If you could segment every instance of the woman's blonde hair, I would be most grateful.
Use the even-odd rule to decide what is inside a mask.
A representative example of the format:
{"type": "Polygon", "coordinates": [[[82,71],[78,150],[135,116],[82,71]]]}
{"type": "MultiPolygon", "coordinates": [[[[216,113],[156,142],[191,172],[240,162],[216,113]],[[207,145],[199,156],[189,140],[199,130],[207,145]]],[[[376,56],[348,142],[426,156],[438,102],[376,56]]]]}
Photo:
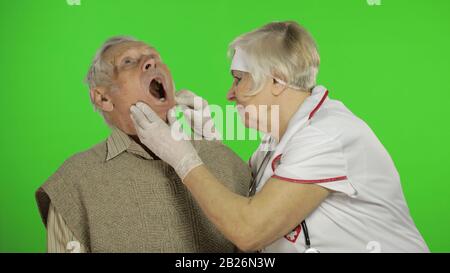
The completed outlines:
{"type": "Polygon", "coordinates": [[[305,28],[293,21],[287,21],[283,22],[273,22],[255,30],[237,37],[229,46],[229,56],[233,55],[236,48],[245,51],[248,57],[248,66],[254,81],[252,90],[247,95],[254,95],[260,91],[264,84],[265,80],[269,77],[281,79],[289,85],[295,86],[302,90],[309,91],[316,85],[316,77],[319,69],[320,59],[315,41],[305,28]]]}

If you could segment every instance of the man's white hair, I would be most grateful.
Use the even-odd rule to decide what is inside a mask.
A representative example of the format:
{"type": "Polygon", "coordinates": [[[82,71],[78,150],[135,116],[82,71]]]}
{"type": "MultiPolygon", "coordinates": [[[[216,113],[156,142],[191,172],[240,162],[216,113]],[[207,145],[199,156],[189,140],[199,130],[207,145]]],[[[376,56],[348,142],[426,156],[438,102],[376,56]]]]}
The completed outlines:
{"type": "Polygon", "coordinates": [[[128,42],[134,42],[138,41],[134,38],[129,36],[116,36],[110,38],[106,41],[103,44],[97,52],[92,62],[87,75],[85,81],[88,85],[90,89],[100,86],[104,86],[108,87],[111,86],[112,82],[111,80],[114,67],[113,68],[112,64],[104,61],[103,58],[104,53],[113,46],[128,42]]]}
{"type": "Polygon", "coordinates": [[[108,126],[111,126],[110,122],[102,111],[96,107],[94,99],[92,90],[96,87],[101,86],[109,88],[115,90],[112,80],[112,77],[114,68],[112,64],[103,60],[103,56],[106,51],[112,47],[126,42],[134,42],[138,41],[134,38],[129,36],[114,36],[105,41],[102,45],[97,51],[88,71],[85,81],[89,88],[90,94],[90,99],[92,104],[97,112],[100,112],[108,126]]]}
{"type": "Polygon", "coordinates": [[[248,57],[248,66],[253,79],[253,83],[252,90],[246,95],[251,96],[257,94],[262,88],[268,77],[277,78],[281,79],[289,85],[298,87],[300,89],[310,91],[316,84],[316,79],[320,63],[320,59],[315,42],[307,30],[294,21],[287,21],[285,22],[273,22],[253,31],[244,34],[236,38],[229,46],[229,56],[232,56],[237,48],[244,51],[248,57]]]}

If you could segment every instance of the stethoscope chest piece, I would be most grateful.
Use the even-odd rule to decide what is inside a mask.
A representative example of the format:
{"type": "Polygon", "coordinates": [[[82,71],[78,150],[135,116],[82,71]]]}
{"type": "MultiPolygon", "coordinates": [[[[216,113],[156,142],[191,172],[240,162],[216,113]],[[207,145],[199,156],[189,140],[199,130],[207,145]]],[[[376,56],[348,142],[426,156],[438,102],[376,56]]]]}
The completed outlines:
{"type": "Polygon", "coordinates": [[[309,247],[311,248],[307,248],[304,252],[305,253],[320,253],[320,251],[315,248],[309,247]]]}

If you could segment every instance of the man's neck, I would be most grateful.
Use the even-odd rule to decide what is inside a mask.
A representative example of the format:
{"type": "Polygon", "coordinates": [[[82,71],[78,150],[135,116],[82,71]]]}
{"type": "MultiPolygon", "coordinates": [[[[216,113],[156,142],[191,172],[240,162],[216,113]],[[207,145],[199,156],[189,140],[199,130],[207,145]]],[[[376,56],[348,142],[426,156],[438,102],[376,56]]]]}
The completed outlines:
{"type": "Polygon", "coordinates": [[[146,146],[142,143],[137,135],[127,135],[131,138],[137,143],[151,156],[156,160],[160,160],[160,158],[155,154],[146,146]]]}

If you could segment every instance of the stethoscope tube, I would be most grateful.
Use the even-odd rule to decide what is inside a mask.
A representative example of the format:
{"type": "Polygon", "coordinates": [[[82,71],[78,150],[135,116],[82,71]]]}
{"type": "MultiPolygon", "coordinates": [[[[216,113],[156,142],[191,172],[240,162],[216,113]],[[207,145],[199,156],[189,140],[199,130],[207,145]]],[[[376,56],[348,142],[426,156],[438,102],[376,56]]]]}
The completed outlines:
{"type": "Polygon", "coordinates": [[[311,244],[308,230],[307,225],[305,220],[304,219],[301,223],[301,227],[302,227],[305,240],[305,248],[306,246],[304,253],[319,253],[319,251],[311,246],[311,244]]]}
{"type": "Polygon", "coordinates": [[[301,223],[302,228],[304,233],[305,243],[305,245],[307,249],[311,248],[311,246],[308,230],[306,223],[306,222],[304,219],[301,223]]]}

